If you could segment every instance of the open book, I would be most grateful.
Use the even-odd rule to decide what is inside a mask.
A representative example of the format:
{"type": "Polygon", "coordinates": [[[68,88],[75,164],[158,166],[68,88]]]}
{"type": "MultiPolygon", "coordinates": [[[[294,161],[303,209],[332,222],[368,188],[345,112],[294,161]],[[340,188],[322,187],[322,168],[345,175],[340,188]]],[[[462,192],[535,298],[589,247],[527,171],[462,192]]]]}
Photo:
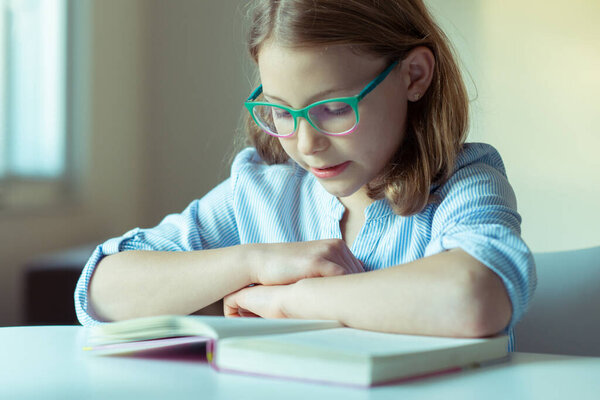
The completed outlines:
{"type": "Polygon", "coordinates": [[[126,354],[195,342],[206,342],[207,359],[214,368],[221,371],[360,386],[369,386],[446,371],[453,371],[482,362],[507,357],[508,337],[504,336],[482,339],[464,339],[390,334],[347,328],[334,321],[295,320],[289,319],[231,318],[208,316],[157,316],[104,324],[91,328],[86,349],[98,355],[126,354]]]}

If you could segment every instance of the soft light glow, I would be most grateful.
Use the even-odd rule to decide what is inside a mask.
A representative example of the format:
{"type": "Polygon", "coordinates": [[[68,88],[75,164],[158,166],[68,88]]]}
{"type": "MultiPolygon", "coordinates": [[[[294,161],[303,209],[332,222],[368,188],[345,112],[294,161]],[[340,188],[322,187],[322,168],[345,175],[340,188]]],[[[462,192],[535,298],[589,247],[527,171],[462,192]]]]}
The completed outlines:
{"type": "Polygon", "coordinates": [[[469,141],[485,141],[498,148],[506,164],[508,175],[517,195],[519,211],[523,217],[523,236],[534,251],[552,251],[595,246],[599,244],[600,213],[596,212],[600,189],[600,158],[597,154],[600,147],[600,21],[600,2],[596,0],[575,0],[567,2],[550,2],[543,0],[515,0],[493,1],[467,0],[427,0],[455,44],[468,74],[473,78],[468,84],[472,100],[472,123],[469,141]]]}
{"type": "Polygon", "coordinates": [[[8,79],[3,86],[5,112],[3,116],[5,128],[0,136],[0,150],[4,159],[0,164],[0,173],[14,177],[58,177],[63,174],[65,166],[65,21],[66,17],[64,0],[12,0],[1,2],[5,12],[4,24],[5,46],[0,56],[4,62],[8,79]]]}

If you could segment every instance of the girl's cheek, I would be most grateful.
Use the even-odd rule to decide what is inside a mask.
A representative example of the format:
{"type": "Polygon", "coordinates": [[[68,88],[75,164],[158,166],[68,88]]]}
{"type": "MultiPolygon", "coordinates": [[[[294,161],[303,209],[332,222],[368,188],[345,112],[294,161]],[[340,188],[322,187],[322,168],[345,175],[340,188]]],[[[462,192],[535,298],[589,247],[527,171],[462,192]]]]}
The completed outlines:
{"type": "Polygon", "coordinates": [[[288,156],[291,158],[295,161],[297,161],[295,157],[295,154],[293,150],[292,143],[291,141],[283,139],[278,139],[282,147],[288,156]]]}

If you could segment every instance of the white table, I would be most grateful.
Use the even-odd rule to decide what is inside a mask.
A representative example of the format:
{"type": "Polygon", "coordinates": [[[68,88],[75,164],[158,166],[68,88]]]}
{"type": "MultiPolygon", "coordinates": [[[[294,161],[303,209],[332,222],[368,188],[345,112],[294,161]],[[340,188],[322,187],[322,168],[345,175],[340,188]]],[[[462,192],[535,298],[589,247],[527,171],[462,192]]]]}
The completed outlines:
{"type": "Polygon", "coordinates": [[[18,327],[0,328],[0,399],[247,399],[396,399],[544,399],[600,399],[600,358],[546,355],[529,353],[514,353],[510,362],[473,370],[390,386],[367,389],[357,389],[217,373],[206,364],[198,362],[118,357],[99,357],[90,355],[82,350],[87,332],[85,328],[74,326],[18,327]]]}

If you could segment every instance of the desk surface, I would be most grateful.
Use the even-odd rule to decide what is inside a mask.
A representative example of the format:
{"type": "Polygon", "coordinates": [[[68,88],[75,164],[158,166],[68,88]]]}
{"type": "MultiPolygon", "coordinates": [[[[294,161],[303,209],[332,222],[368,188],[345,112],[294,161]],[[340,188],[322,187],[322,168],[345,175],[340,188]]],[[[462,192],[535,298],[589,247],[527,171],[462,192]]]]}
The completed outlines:
{"type": "Polygon", "coordinates": [[[467,371],[400,384],[369,389],[357,389],[217,373],[206,364],[198,361],[146,359],[119,357],[95,357],[81,350],[85,343],[86,329],[74,326],[20,327],[0,328],[0,399],[167,399],[270,399],[392,399],[517,399],[597,399],[600,391],[600,358],[546,355],[529,353],[514,353],[510,362],[467,371]]]}

